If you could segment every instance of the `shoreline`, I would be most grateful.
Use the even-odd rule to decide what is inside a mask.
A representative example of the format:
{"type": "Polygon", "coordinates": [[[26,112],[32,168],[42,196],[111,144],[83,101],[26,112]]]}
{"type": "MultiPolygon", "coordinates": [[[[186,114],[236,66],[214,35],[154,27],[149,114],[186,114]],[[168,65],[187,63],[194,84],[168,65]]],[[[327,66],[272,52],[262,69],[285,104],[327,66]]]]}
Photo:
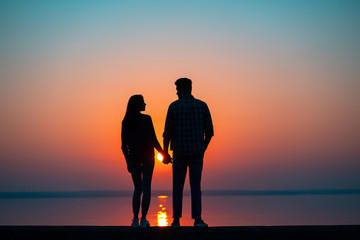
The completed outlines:
{"type": "Polygon", "coordinates": [[[151,227],[147,229],[135,229],[125,226],[0,226],[0,235],[9,239],[77,239],[81,238],[88,239],[147,239],[145,240],[154,239],[159,240],[164,239],[169,240],[184,239],[188,240],[197,239],[221,239],[228,238],[232,239],[235,237],[245,239],[301,239],[358,239],[360,235],[360,225],[302,225],[300,226],[239,226],[233,227],[227,226],[203,228],[198,228],[187,226],[178,228],[164,227],[151,227]]]}
{"type": "MultiPolygon", "coordinates": [[[[225,190],[207,189],[202,191],[202,195],[205,196],[285,196],[308,195],[356,195],[360,194],[360,189],[321,189],[287,190],[225,190]]],[[[92,190],[88,191],[51,191],[29,192],[0,192],[0,199],[12,199],[35,198],[80,198],[123,197],[127,197],[132,196],[133,190],[92,190]]],[[[152,196],[160,195],[164,195],[171,196],[173,191],[170,190],[152,190],[152,196]]],[[[184,196],[190,196],[190,190],[184,190],[184,196]]]]}

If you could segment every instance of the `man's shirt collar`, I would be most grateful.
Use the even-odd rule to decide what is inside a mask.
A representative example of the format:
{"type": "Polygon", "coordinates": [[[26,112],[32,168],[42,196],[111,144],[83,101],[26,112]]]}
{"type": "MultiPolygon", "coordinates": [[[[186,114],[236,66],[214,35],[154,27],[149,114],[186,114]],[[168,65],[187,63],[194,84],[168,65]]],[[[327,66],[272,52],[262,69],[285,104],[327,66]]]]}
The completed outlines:
{"type": "Polygon", "coordinates": [[[185,94],[181,96],[180,99],[194,99],[194,97],[190,94],[185,94]]]}

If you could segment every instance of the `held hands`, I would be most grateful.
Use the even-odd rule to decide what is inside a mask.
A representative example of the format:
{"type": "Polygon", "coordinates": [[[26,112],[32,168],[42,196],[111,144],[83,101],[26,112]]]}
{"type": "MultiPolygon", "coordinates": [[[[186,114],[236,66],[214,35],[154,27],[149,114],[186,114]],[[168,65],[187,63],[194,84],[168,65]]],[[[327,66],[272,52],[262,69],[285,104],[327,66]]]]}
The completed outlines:
{"type": "Polygon", "coordinates": [[[172,160],[170,155],[168,154],[170,153],[164,152],[162,153],[163,157],[163,160],[161,161],[165,164],[173,163],[172,162],[172,160]]]}

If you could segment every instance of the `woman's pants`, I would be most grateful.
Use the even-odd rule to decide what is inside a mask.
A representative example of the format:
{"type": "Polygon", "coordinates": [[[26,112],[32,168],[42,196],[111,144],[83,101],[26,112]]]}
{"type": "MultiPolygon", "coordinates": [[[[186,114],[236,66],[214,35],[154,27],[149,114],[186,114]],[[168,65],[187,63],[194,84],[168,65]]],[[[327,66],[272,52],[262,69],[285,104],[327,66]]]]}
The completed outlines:
{"type": "Polygon", "coordinates": [[[133,166],[131,172],[132,178],[134,185],[133,199],[132,200],[133,213],[137,215],[139,213],[140,207],[140,201],[141,203],[141,209],[142,217],[146,217],[150,205],[151,195],[151,185],[152,177],[154,166],[154,161],[140,165],[133,166]],[[143,192],[142,201],[141,200],[141,195],[143,192]]]}

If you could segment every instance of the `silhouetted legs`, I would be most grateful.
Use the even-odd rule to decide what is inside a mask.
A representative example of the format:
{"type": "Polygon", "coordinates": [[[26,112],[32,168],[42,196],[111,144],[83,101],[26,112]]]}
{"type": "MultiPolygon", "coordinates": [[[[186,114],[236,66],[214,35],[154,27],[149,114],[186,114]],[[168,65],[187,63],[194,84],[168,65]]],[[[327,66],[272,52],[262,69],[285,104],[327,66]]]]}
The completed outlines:
{"type": "Polygon", "coordinates": [[[134,166],[132,171],[131,173],[134,185],[134,189],[132,203],[134,218],[137,219],[138,217],[139,212],[140,208],[140,200],[141,202],[141,208],[142,218],[145,218],[147,214],[150,205],[151,197],[151,184],[154,165],[154,162],[150,163],[147,163],[141,166],[140,165],[136,166],[134,166]],[[142,198],[142,202],[141,199],[141,194],[143,194],[142,198]]]}
{"type": "Polygon", "coordinates": [[[175,153],[174,152],[173,170],[173,218],[182,218],[183,189],[187,171],[187,167],[189,166],[189,176],[191,192],[191,197],[192,219],[201,219],[201,179],[203,164],[203,154],[198,155],[189,157],[187,156],[182,156],[175,153]]]}
{"type": "Polygon", "coordinates": [[[173,167],[172,165],[173,171],[173,218],[181,218],[182,216],[183,191],[185,179],[187,171],[187,164],[180,159],[174,154],[173,167]]]}

